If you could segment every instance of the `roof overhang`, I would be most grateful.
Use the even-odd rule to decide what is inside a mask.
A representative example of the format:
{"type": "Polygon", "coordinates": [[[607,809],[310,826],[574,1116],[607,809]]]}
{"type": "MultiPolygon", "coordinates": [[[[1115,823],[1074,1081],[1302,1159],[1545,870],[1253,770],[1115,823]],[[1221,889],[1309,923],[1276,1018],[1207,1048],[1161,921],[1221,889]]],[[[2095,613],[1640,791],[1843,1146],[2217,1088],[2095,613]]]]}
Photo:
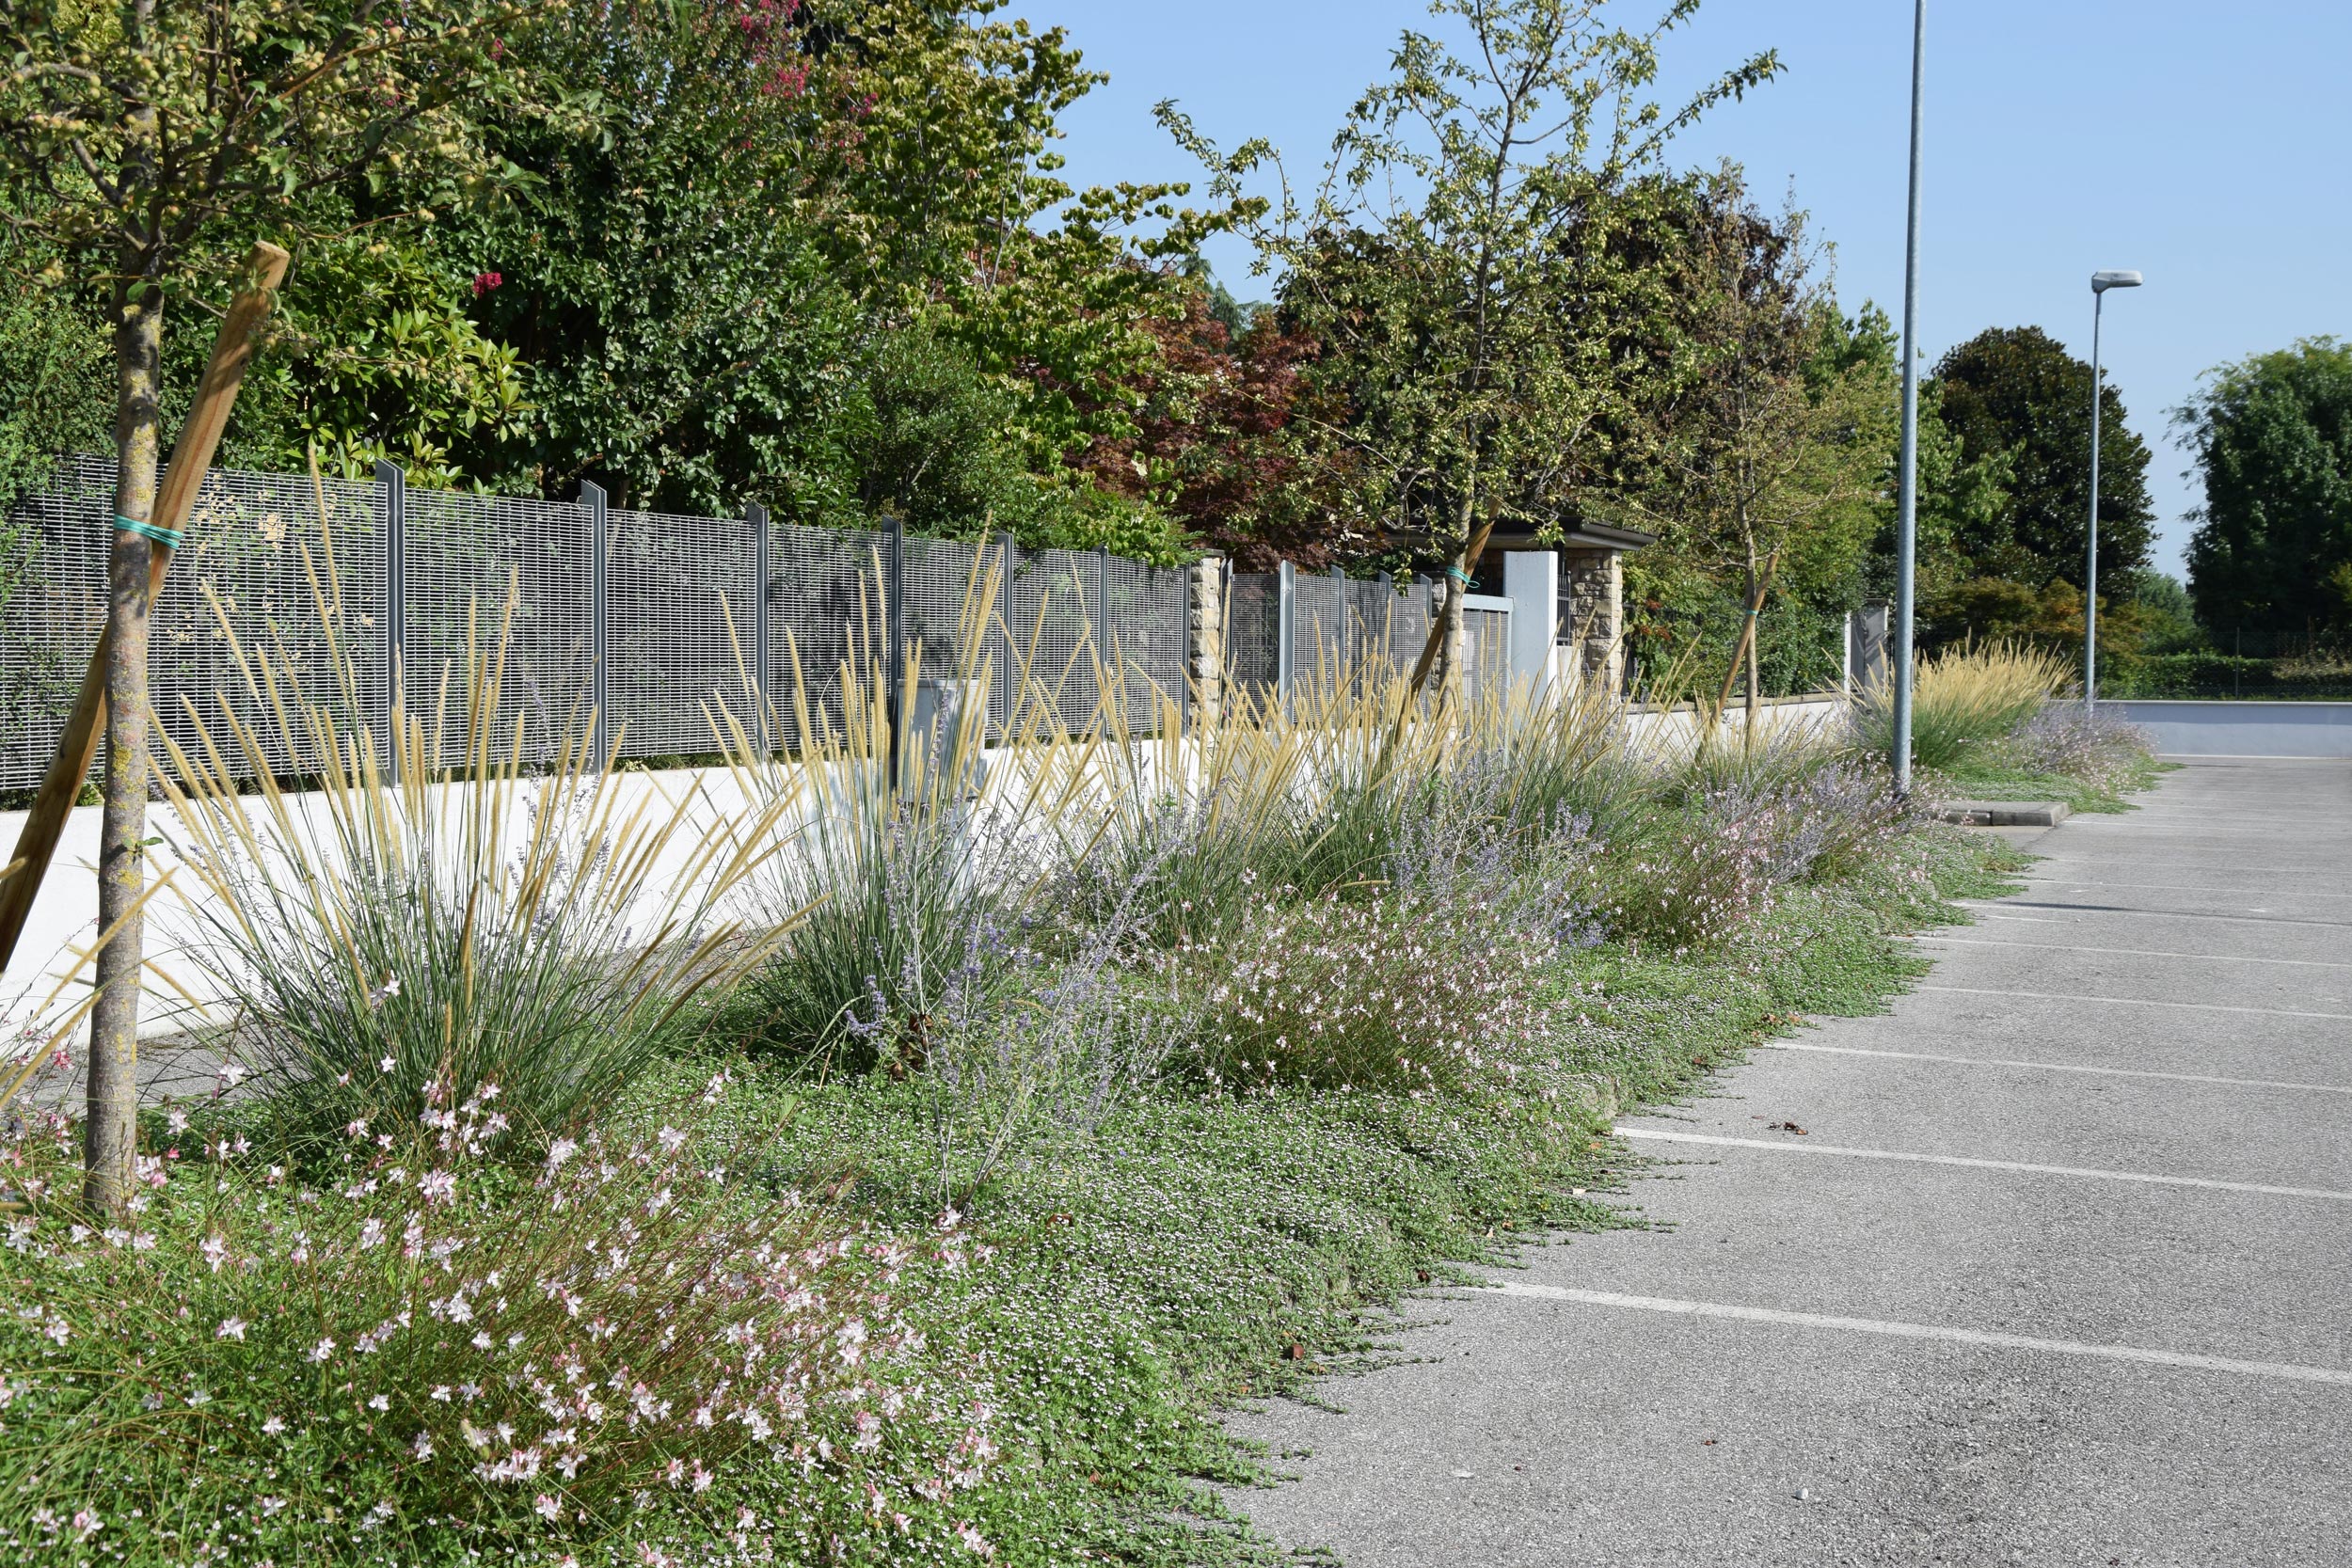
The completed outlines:
{"type": "Polygon", "coordinates": [[[1583,522],[1566,528],[1563,532],[1540,544],[1534,531],[1507,531],[1498,528],[1487,541],[1488,550],[1512,551],[1543,550],[1562,548],[1629,551],[1656,544],[1658,535],[1641,531],[1594,522],[1583,522]]]}

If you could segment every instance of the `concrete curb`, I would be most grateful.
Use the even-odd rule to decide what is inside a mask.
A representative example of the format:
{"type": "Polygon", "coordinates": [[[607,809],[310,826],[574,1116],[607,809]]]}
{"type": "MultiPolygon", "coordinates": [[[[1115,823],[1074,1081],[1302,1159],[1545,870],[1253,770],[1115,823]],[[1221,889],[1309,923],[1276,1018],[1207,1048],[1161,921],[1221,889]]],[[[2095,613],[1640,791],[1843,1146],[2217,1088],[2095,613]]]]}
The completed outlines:
{"type": "Polygon", "coordinates": [[[1958,800],[1931,803],[1930,814],[1939,820],[1969,826],[1994,827],[2055,827],[2072,816],[2072,808],[2063,801],[1986,801],[1958,800]]]}

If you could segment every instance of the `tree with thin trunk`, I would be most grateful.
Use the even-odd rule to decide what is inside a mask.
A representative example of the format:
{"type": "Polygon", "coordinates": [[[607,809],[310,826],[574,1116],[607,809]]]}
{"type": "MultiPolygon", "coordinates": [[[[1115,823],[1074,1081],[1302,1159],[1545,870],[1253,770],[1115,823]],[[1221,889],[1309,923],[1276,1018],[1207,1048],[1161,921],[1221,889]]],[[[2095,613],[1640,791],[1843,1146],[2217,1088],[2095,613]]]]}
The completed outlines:
{"type": "Polygon", "coordinates": [[[1661,160],[1671,139],[1711,107],[1773,77],[1780,66],[1771,51],[1745,61],[1670,112],[1649,99],[1662,37],[1692,16],[1699,0],[1675,0],[1649,25],[1631,31],[1605,20],[1606,0],[1437,0],[1454,40],[1408,30],[1393,55],[1390,79],[1369,89],[1347,117],[1313,195],[1248,199],[1248,180],[1279,161],[1263,141],[1221,156],[1170,103],[1160,119],[1210,169],[1215,188],[1259,247],[1261,270],[1282,270],[1281,309],[1327,346],[1317,374],[1341,394],[1346,411],[1319,433],[1353,455],[1366,480],[1364,509],[1382,517],[1386,533],[1443,566],[1443,597],[1412,685],[1450,688],[1470,577],[1497,526],[1558,531],[1590,443],[1626,410],[1629,378],[1613,355],[1628,311],[1650,308],[1640,270],[1620,237],[1673,189],[1661,160]]]}
{"type": "Polygon", "coordinates": [[[527,83],[500,65],[506,36],[561,0],[410,0],[401,7],[364,0],[12,0],[0,10],[0,222],[53,244],[68,270],[42,281],[56,289],[105,289],[111,301],[117,472],[104,665],[106,739],[99,873],[101,929],[115,933],[99,954],[88,1059],[86,1203],[95,1211],[116,1211],[130,1194],[135,1150],[135,1049],[144,960],[140,913],[150,766],[147,664],[151,546],[161,455],[165,328],[174,302],[202,301],[256,233],[291,243],[322,231],[422,217],[492,181],[470,118],[485,102],[527,97],[527,83]]]}
{"type": "Polygon", "coordinates": [[[1635,498],[1638,516],[1661,534],[1661,549],[1735,592],[1743,614],[1717,705],[1721,707],[1743,673],[1745,718],[1753,738],[1761,697],[1760,616],[1781,574],[1813,580],[1858,562],[1867,541],[1854,531],[1883,458],[1869,415],[1870,378],[1823,368],[1819,347],[1828,312],[1835,309],[1800,212],[1768,214],[1751,204],[1740,171],[1728,166],[1707,182],[1692,209],[1687,245],[1677,263],[1683,337],[1693,352],[1679,392],[1657,410],[1659,462],[1646,494],[1635,498]]]}

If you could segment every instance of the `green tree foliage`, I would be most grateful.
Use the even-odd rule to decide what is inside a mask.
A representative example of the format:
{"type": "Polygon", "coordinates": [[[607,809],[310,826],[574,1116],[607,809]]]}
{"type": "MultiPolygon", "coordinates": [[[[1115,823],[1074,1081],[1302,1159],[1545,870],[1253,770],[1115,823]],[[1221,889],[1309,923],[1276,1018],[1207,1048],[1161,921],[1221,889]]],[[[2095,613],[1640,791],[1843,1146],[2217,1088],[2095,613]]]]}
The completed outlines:
{"type": "Polygon", "coordinates": [[[2188,550],[2189,588],[2198,617],[2221,647],[2243,636],[2267,654],[2279,640],[2344,643],[2352,638],[2352,344],[2318,337],[2220,368],[2174,417],[2196,452],[2206,495],[2188,550]]]}
{"type": "Polygon", "coordinates": [[[1686,241],[1675,251],[1674,330],[1684,372],[1653,412],[1658,457],[1632,505],[1638,517],[1660,533],[1660,546],[1629,562],[1633,584],[1645,599],[1692,622],[1708,647],[1739,645],[1747,606],[1769,588],[1756,637],[1747,641],[1747,691],[1752,704],[1763,689],[1768,648],[1776,686],[1817,684],[1836,671],[1838,625],[1859,596],[1863,568],[1878,522],[1874,507],[1894,433],[1894,389],[1887,325],[1877,311],[1850,322],[1836,307],[1796,212],[1773,217],[1752,205],[1738,169],[1726,168],[1694,190],[1686,241]]]}
{"type": "Polygon", "coordinates": [[[1195,280],[1183,293],[1183,315],[1151,321],[1157,342],[1154,363],[1130,385],[1140,401],[1132,417],[1133,435],[1098,436],[1079,463],[1104,491],[1163,510],[1201,544],[1229,557],[1242,572],[1268,572],[1285,558],[1306,570],[1320,570],[1364,554],[1369,544],[1327,526],[1344,509],[1330,499],[1348,489],[1345,463],[1311,462],[1290,429],[1295,415],[1312,417],[1316,406],[1305,371],[1321,350],[1314,339],[1287,327],[1280,313],[1269,308],[1240,308],[1221,287],[1195,280]]]}
{"type": "MultiPolygon", "coordinates": [[[[2036,326],[1988,330],[1950,350],[1934,369],[1941,420],[1959,444],[1959,465],[1990,474],[1989,465],[2005,461],[2006,503],[1994,514],[1956,518],[1949,545],[1958,559],[1951,587],[1929,611],[1943,635],[2017,636],[2059,640],[2079,639],[2089,503],[2090,369],[2036,326]]],[[[2145,482],[2150,451],[2130,426],[2122,400],[2110,381],[2102,388],[2100,572],[2118,580],[2148,565],[2154,518],[2145,482]]]]}
{"type": "MultiPolygon", "coordinates": [[[[72,302],[53,290],[18,288],[0,293],[0,384],[9,390],[0,408],[0,531],[16,499],[47,478],[56,453],[101,450],[112,439],[105,420],[113,401],[111,356],[104,333],[92,312],[71,309],[72,302]]],[[[0,276],[21,280],[37,278],[55,264],[53,250],[0,223],[0,276]]],[[[6,560],[6,539],[0,536],[0,560],[6,560]]]]}
{"type": "Polygon", "coordinates": [[[1703,112],[1777,73],[1771,53],[1747,61],[1671,111],[1649,100],[1661,38],[1694,13],[1697,0],[1674,0],[1648,28],[1629,31],[1603,20],[1601,0],[1438,0],[1432,9],[1463,35],[1461,49],[1432,34],[1405,32],[1386,80],[1368,90],[1340,129],[1322,182],[1303,202],[1285,189],[1279,207],[1241,201],[1244,180],[1276,160],[1263,142],[1223,157],[1169,104],[1162,121],[1201,159],[1270,263],[1287,269],[1280,308],[1327,347],[1315,376],[1348,414],[1313,429],[1325,449],[1357,461],[1359,523],[1412,543],[1447,570],[1443,606],[1418,673],[1442,678],[1472,568],[1496,527],[1557,530],[1594,435],[1627,398],[1626,378],[1608,357],[1611,336],[1643,284],[1615,238],[1657,186],[1665,146],[1703,112]]]}

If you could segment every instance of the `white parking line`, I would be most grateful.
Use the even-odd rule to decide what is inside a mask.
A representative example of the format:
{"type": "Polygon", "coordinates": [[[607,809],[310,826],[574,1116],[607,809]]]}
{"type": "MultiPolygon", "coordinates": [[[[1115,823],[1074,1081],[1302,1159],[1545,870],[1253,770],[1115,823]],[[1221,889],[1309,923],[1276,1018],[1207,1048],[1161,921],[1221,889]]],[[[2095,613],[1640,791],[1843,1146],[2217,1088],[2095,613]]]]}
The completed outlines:
{"type": "Polygon", "coordinates": [[[1814,1144],[1794,1139],[1772,1141],[1655,1129],[1617,1127],[1614,1134],[1628,1139],[1768,1150],[1774,1152],[1931,1164],[2017,1173],[2041,1174],[2168,1186],[2352,1202],[2352,1192],[2272,1185],[2135,1172],[1814,1144]]]}
{"type": "Polygon", "coordinates": [[[2008,948],[2020,951],[2060,951],[2081,953],[2151,957],[2352,970],[2352,963],[2160,950],[2120,949],[2109,947],[2048,943],[2039,942],[2013,943],[1962,938],[1931,931],[1922,935],[1920,941],[1953,944],[2008,948]]]}
{"type": "Polygon", "coordinates": [[[2111,881],[2094,879],[2048,877],[2019,874],[2018,880],[2045,883],[2085,892],[2094,887],[2116,887],[2148,890],[2190,891],[2213,894],[2265,895],[2303,898],[2352,898],[2352,893],[2310,891],[2289,892],[2273,886],[2257,888],[2219,888],[2205,884],[2178,884],[2111,881]]]}
{"type": "Polygon", "coordinates": [[[2352,1022],[2352,1014],[2279,1009],[2150,999],[2076,994],[2065,994],[1981,988],[1966,988],[1920,984],[1914,989],[1919,991],[2009,997],[2026,999],[2153,1006],[2235,1014],[2352,1022]]]}
{"type": "MultiPolygon", "coordinates": [[[[2040,904],[2025,907],[2076,911],[2085,915],[2110,915],[2274,925],[2312,926],[2341,929],[2352,923],[2328,920],[2303,920],[2264,915],[2240,915],[2092,906],[2040,904]]],[[[1961,907],[1989,911],[2003,919],[2021,919],[2025,917],[2002,913],[2000,906],[1979,901],[1957,900],[1961,907]]]]}
{"type": "Polygon", "coordinates": [[[2208,1085],[2352,1095],[2352,1085],[2317,1084],[2179,1073],[2020,1059],[1988,1058],[1833,1046],[1799,1041],[1758,1041],[1763,1049],[1974,1066],[1987,1066],[2208,1085]]]}
{"type": "Polygon", "coordinates": [[[1728,1304],[1644,1296],[1504,1281],[1493,1287],[1501,1295],[1680,1315],[1870,1334],[1883,1337],[2081,1357],[2301,1382],[2352,1386],[2352,1371],[2292,1364],[2246,1360],[2135,1347],[2054,1339],[2006,1333],[1782,1310],[1728,1304]]]}

